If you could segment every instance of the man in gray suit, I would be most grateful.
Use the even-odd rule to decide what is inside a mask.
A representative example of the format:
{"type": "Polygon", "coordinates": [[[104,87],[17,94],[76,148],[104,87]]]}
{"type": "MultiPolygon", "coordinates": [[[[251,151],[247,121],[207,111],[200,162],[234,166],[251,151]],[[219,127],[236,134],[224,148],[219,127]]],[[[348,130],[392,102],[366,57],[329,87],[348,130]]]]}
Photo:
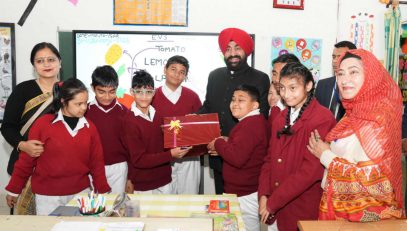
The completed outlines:
{"type": "Polygon", "coordinates": [[[332,64],[333,72],[334,76],[327,78],[319,80],[315,91],[315,95],[320,104],[326,107],[331,110],[335,117],[338,122],[344,115],[345,111],[340,101],[339,92],[337,88],[336,79],[336,74],[338,70],[339,66],[339,57],[347,51],[349,50],[356,49],[356,46],[352,42],[346,41],[341,41],[334,45],[334,49],[332,55],[332,64]]]}

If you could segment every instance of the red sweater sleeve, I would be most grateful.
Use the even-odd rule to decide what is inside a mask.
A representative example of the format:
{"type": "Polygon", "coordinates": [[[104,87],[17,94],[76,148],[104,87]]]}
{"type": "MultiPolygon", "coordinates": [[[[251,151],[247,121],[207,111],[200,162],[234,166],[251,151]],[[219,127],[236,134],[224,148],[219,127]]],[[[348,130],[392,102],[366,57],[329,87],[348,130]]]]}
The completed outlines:
{"type": "MultiPolygon", "coordinates": [[[[6,187],[6,190],[13,193],[20,194],[22,190],[25,186],[29,178],[32,174],[38,157],[34,158],[30,156],[24,152],[20,152],[19,158],[14,167],[13,173],[10,179],[9,183],[6,187]]],[[[30,129],[28,136],[28,140],[41,140],[41,132],[45,119],[38,119],[34,123],[30,129]]]]}
{"type": "Polygon", "coordinates": [[[215,150],[219,153],[223,160],[227,162],[231,165],[237,168],[240,168],[247,163],[250,158],[255,146],[256,146],[257,142],[255,141],[259,139],[255,134],[257,132],[252,130],[258,128],[251,126],[249,124],[245,124],[246,126],[247,132],[234,132],[234,136],[230,136],[227,142],[224,139],[220,138],[215,141],[215,150]]]}
{"type": "MultiPolygon", "coordinates": [[[[303,151],[304,149],[303,160],[300,169],[296,173],[289,176],[286,179],[271,195],[268,199],[267,203],[267,207],[269,211],[274,213],[283,207],[288,203],[298,196],[304,192],[312,185],[316,182],[322,179],[324,169],[321,166],[319,159],[309,152],[305,145],[303,151]]],[[[330,130],[335,124],[335,120],[334,119],[330,120],[327,120],[315,127],[323,138],[324,138],[330,130]]]]}
{"type": "Polygon", "coordinates": [[[93,179],[93,183],[95,187],[95,191],[99,193],[105,193],[110,191],[111,189],[108,184],[107,181],[105,171],[104,159],[103,155],[103,151],[99,135],[94,124],[90,122],[91,136],[92,134],[91,152],[90,169],[90,173],[93,179]]]}

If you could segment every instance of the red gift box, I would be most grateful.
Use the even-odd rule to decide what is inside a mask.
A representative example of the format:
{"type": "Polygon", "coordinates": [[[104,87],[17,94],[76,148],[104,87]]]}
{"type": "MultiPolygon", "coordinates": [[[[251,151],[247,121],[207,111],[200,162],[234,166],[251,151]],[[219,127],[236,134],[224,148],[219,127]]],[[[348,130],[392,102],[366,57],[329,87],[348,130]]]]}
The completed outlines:
{"type": "Polygon", "coordinates": [[[197,114],[185,116],[169,117],[164,117],[164,125],[162,126],[164,134],[164,148],[169,148],[207,144],[216,138],[220,136],[220,128],[219,121],[217,113],[213,113],[209,114],[197,114]]]}

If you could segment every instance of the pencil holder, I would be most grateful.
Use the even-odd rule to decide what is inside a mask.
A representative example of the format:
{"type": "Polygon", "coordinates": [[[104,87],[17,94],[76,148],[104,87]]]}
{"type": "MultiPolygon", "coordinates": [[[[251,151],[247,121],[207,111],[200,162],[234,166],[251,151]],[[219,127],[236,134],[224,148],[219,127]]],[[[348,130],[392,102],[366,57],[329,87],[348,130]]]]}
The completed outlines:
{"type": "Polygon", "coordinates": [[[102,195],[96,194],[92,191],[86,196],[81,196],[77,198],[77,200],[79,208],[80,213],[85,216],[101,216],[104,211],[105,213],[106,207],[105,209],[106,198],[102,195]]]}

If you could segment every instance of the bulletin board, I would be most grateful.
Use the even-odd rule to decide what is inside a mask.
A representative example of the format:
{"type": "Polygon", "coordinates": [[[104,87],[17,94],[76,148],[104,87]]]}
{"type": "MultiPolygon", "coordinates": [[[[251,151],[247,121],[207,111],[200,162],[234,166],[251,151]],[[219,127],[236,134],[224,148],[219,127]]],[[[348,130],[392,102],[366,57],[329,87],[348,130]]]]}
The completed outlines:
{"type": "MultiPolygon", "coordinates": [[[[79,79],[84,82],[86,86],[90,86],[92,72],[97,66],[106,65],[110,65],[117,71],[119,78],[119,86],[117,91],[117,95],[120,101],[126,101],[130,96],[131,79],[134,72],[141,69],[145,70],[153,76],[156,88],[165,84],[164,68],[166,63],[169,58],[175,55],[181,55],[188,59],[190,66],[189,72],[186,80],[182,85],[191,89],[197,93],[202,101],[204,101],[208,76],[211,71],[217,68],[225,66],[224,57],[220,50],[218,43],[218,33],[181,33],[159,32],[135,32],[113,31],[73,31],[74,43],[74,75],[79,79]]],[[[254,65],[253,54],[247,58],[249,65],[254,65]]],[[[93,95],[90,95],[89,99],[93,99],[93,95]]]]}
{"type": "Polygon", "coordinates": [[[147,25],[174,26],[187,26],[188,22],[188,0],[135,0],[131,1],[127,0],[114,0],[114,24],[124,24],[147,25]]]}
{"type": "Polygon", "coordinates": [[[15,28],[13,23],[0,23],[0,123],[3,119],[3,117],[6,103],[16,83],[16,62],[15,39],[15,28]]]}

